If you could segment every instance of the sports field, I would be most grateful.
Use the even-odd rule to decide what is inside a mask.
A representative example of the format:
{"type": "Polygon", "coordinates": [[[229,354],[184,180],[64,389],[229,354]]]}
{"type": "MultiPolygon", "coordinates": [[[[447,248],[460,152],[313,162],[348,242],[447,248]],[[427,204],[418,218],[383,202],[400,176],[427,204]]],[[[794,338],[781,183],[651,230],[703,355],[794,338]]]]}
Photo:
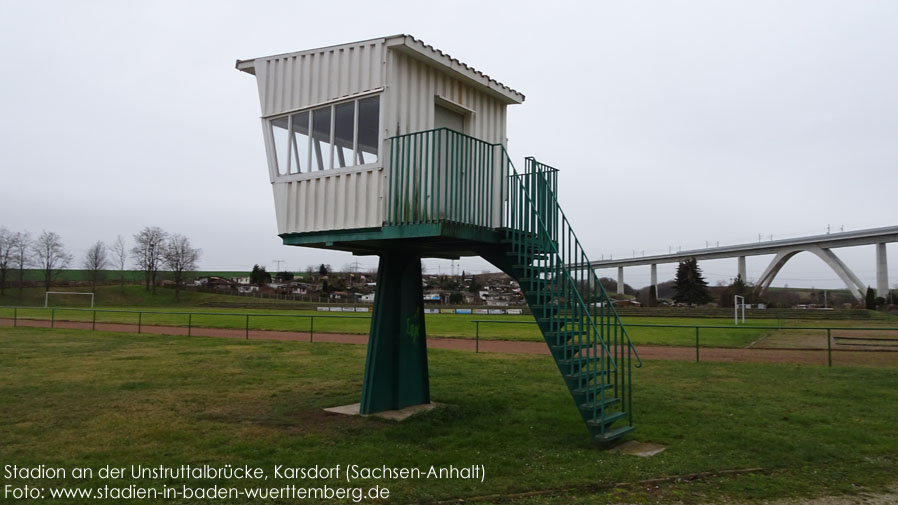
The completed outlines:
{"type": "MultiPolygon", "coordinates": [[[[894,368],[701,363],[650,361],[635,374],[635,439],[667,445],[664,453],[645,459],[600,450],[591,444],[551,359],[545,356],[474,353],[431,349],[430,368],[433,400],[445,405],[401,423],[325,413],[321,408],[359,401],[365,347],[323,343],[264,341],[0,327],[0,369],[5,370],[0,394],[2,437],[0,460],[20,465],[99,466],[207,464],[249,465],[262,467],[355,464],[371,467],[419,467],[433,465],[484,465],[485,480],[436,479],[432,480],[370,479],[356,483],[365,487],[379,484],[389,488],[393,503],[426,502],[497,494],[485,502],[542,503],[686,502],[696,503],[856,493],[864,489],[882,491],[894,483],[898,454],[898,375],[894,368]],[[632,483],[662,478],[651,485],[632,483]]],[[[109,482],[97,479],[32,479],[35,487],[99,487],[109,482]]],[[[223,479],[199,484],[226,486],[268,485],[272,483],[223,479]]],[[[145,487],[162,486],[156,480],[134,479],[127,483],[145,487]]],[[[228,501],[176,500],[171,503],[233,503],[228,501]]],[[[288,500],[269,500],[264,503],[296,503],[288,500]]],[[[341,485],[326,479],[315,484],[341,485]]],[[[198,484],[174,480],[170,485],[198,484]]]]}

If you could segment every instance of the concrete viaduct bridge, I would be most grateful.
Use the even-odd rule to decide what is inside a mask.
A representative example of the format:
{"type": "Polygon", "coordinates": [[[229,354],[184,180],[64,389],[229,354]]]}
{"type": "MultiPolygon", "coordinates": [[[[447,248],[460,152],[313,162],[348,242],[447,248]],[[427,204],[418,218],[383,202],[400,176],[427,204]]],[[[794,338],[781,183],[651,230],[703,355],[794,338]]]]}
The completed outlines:
{"type": "Polygon", "coordinates": [[[657,264],[666,263],[677,263],[689,258],[700,260],[731,258],[737,258],[738,273],[744,281],[746,277],[746,256],[765,255],[776,255],[760,277],[758,284],[762,292],[766,290],[787,261],[800,252],[811,252],[820,258],[838,275],[858,301],[863,301],[867,287],[832,251],[837,248],[876,244],[876,284],[877,296],[884,296],[888,291],[888,280],[886,243],[898,241],[898,226],[886,227],[746,244],[682,251],[672,254],[612,260],[595,261],[590,264],[597,269],[618,267],[618,294],[622,294],[624,283],[623,268],[632,266],[651,265],[651,285],[657,285],[657,264]]]}

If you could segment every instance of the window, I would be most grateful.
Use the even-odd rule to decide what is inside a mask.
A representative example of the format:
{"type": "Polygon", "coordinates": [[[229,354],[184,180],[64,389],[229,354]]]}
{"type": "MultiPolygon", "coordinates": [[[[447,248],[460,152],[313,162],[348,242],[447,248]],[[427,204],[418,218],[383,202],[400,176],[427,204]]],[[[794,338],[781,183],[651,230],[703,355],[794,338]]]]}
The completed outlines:
{"type": "Polygon", "coordinates": [[[278,175],[288,175],[332,169],[377,163],[379,151],[379,95],[366,98],[344,102],[271,119],[270,123],[278,175]]]}

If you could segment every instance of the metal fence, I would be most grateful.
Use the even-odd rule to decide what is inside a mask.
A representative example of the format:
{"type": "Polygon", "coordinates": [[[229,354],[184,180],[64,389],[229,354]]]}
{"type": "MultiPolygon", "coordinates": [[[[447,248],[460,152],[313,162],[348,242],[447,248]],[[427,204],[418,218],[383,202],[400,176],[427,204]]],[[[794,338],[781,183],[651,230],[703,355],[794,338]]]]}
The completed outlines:
{"type": "MultiPolygon", "coordinates": [[[[695,335],[695,362],[701,362],[701,330],[713,330],[718,329],[789,331],[797,330],[826,332],[826,342],[827,366],[832,366],[833,343],[839,344],[839,340],[849,341],[849,345],[894,347],[893,351],[898,352],[898,338],[842,336],[834,338],[833,331],[898,331],[898,327],[877,327],[817,326],[740,326],[706,325],[625,324],[629,327],[694,329],[695,335]],[[874,339],[876,344],[870,344],[874,339]]],[[[475,350],[479,353],[480,329],[480,324],[536,324],[535,322],[521,321],[486,320],[479,319],[470,321],[475,324],[475,350]]],[[[762,350],[786,350],[817,351],[823,349],[809,348],[784,348],[771,347],[767,348],[754,348],[762,350]]],[[[846,351],[857,351],[852,349],[846,349],[846,351]]],[[[728,349],[740,349],[734,347],[728,349]]]]}
{"type": "MultiPolygon", "coordinates": [[[[271,318],[275,317],[305,319],[309,320],[308,330],[310,341],[314,341],[315,319],[362,319],[371,320],[370,316],[306,314],[296,314],[276,313],[272,314],[256,313],[208,312],[166,311],[114,309],[56,308],[8,306],[0,306],[0,309],[12,309],[13,327],[18,326],[19,319],[28,320],[46,320],[46,318],[20,317],[20,311],[42,311],[49,312],[50,327],[54,328],[57,320],[56,315],[57,311],[62,312],[90,313],[91,330],[96,330],[97,314],[109,313],[122,314],[136,314],[137,333],[142,333],[144,322],[144,315],[173,315],[186,317],[186,324],[180,327],[187,327],[187,335],[191,336],[194,327],[200,327],[193,324],[193,316],[214,317],[243,317],[245,339],[249,339],[250,325],[250,318],[271,318]]],[[[116,321],[108,324],[129,324],[116,321]]],[[[240,329],[233,327],[219,327],[223,329],[240,329]]],[[[86,323],[87,321],[79,320],[74,322],[86,323]]]]}

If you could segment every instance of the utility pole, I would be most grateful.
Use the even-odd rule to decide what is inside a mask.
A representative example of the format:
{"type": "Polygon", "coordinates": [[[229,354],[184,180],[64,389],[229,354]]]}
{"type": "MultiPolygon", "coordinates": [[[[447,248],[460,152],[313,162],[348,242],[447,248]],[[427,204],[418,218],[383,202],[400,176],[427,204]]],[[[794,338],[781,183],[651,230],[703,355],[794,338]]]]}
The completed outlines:
{"type": "Polygon", "coordinates": [[[280,264],[286,261],[283,260],[278,259],[274,260],[271,260],[277,264],[277,265],[275,273],[276,273],[280,272],[280,264]]]}

